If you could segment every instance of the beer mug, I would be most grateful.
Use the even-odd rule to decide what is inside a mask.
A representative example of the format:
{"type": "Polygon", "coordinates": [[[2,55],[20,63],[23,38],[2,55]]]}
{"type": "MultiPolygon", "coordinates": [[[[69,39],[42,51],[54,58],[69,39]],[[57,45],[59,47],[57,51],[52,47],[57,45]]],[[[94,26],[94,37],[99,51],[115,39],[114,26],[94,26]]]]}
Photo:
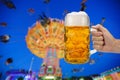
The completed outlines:
{"type": "Polygon", "coordinates": [[[74,12],[68,13],[65,17],[65,24],[64,22],[65,28],[65,33],[64,37],[65,43],[65,58],[64,56],[66,62],[73,64],[83,64],[89,61],[90,54],[96,53],[96,50],[90,50],[90,22],[89,17],[86,12],[82,11],[78,12],[74,12]]]}

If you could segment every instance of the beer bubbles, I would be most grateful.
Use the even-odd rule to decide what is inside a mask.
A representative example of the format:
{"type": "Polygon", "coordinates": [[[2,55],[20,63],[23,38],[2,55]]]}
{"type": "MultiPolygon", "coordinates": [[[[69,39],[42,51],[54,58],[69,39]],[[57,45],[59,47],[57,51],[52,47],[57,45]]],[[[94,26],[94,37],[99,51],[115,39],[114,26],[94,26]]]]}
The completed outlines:
{"type": "Polygon", "coordinates": [[[89,26],[90,22],[90,21],[89,17],[86,12],[82,11],[78,12],[72,12],[67,14],[65,18],[65,26],[69,26],[67,25],[71,26],[75,26],[73,25],[80,26],[78,25],[85,26],[89,26]]]}

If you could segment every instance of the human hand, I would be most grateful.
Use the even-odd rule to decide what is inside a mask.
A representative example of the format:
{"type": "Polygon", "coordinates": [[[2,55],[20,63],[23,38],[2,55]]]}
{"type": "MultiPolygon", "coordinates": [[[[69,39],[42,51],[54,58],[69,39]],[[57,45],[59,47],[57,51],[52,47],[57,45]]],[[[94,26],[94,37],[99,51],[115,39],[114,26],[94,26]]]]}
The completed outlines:
{"type": "Polygon", "coordinates": [[[98,30],[96,31],[92,31],[92,35],[93,45],[94,49],[98,50],[96,51],[105,52],[119,52],[120,51],[120,47],[116,46],[118,45],[117,42],[118,44],[118,40],[115,39],[107,29],[102,26],[102,25],[99,24],[95,26],[92,26],[92,28],[98,30]]]}

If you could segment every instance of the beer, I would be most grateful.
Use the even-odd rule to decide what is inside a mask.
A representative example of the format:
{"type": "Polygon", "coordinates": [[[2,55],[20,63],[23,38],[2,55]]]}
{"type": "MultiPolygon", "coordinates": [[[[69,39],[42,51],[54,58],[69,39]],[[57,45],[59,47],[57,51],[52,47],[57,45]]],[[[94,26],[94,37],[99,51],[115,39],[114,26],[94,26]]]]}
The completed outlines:
{"type": "Polygon", "coordinates": [[[65,59],[68,63],[77,64],[81,64],[86,63],[89,59],[90,52],[89,49],[90,37],[89,39],[90,35],[89,23],[89,19],[87,15],[83,12],[82,14],[78,12],[79,13],[75,12],[77,13],[70,13],[66,16],[65,21],[65,37],[64,35],[65,39],[65,59]]]}

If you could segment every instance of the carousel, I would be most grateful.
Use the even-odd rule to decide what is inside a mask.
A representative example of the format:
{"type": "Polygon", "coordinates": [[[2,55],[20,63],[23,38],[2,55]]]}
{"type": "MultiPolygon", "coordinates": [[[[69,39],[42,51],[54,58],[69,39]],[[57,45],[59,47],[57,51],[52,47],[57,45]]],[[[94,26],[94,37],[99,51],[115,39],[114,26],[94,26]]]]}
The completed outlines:
{"type": "Polygon", "coordinates": [[[63,58],[64,56],[64,26],[63,21],[56,19],[43,18],[43,20],[38,21],[34,24],[32,28],[29,28],[28,33],[26,37],[27,46],[32,53],[41,58],[43,58],[43,63],[41,65],[39,73],[39,79],[46,80],[59,80],[62,76],[61,67],[60,69],[59,63],[59,59],[63,58]]]}

